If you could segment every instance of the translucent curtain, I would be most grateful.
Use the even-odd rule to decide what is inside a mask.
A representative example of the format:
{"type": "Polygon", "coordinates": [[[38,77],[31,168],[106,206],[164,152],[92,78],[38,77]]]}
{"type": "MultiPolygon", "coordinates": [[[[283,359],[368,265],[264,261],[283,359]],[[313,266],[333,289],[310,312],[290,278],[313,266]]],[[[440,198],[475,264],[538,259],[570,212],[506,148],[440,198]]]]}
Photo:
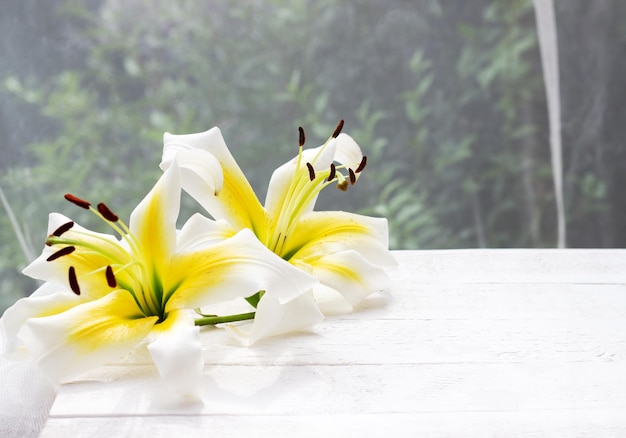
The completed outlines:
{"type": "Polygon", "coordinates": [[[542,64],[543,75],[547,98],[552,166],[556,206],[557,222],[557,246],[563,249],[566,245],[566,228],[563,189],[563,161],[561,131],[561,115],[560,100],[559,67],[557,32],[553,0],[533,0],[534,5],[542,64]]]}

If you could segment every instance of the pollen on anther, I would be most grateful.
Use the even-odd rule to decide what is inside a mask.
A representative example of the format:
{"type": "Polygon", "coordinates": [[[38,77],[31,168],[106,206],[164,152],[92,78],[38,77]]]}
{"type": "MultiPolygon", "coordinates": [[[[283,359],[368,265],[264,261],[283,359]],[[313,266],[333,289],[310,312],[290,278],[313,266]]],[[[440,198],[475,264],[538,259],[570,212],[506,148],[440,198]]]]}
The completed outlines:
{"type": "Polygon", "coordinates": [[[107,281],[108,286],[112,288],[114,288],[117,286],[117,282],[112,268],[109,264],[106,269],[105,273],[107,281]]]}
{"type": "Polygon", "coordinates": [[[349,173],[350,184],[353,185],[356,183],[356,177],[355,173],[352,169],[348,169],[349,173]]]}
{"type": "Polygon", "coordinates": [[[336,174],[336,167],[334,163],[331,163],[330,168],[330,173],[327,179],[327,181],[331,181],[335,178],[336,174]]]}
{"type": "Polygon", "coordinates": [[[64,198],[68,201],[80,207],[85,209],[89,209],[91,205],[89,202],[68,193],[69,194],[65,194],[64,198]]]}
{"type": "Polygon", "coordinates": [[[74,221],[70,221],[66,223],[57,228],[51,235],[54,236],[59,237],[63,234],[69,230],[74,226],[74,221]]]}
{"type": "Polygon", "coordinates": [[[69,246],[61,249],[57,251],[51,255],[46,259],[48,262],[53,261],[63,256],[68,255],[75,251],[75,247],[73,246],[69,246]]]}
{"type": "Polygon", "coordinates": [[[68,277],[69,283],[71,289],[76,295],[80,295],[80,289],[77,278],[74,266],[70,266],[68,273],[68,277]]]}
{"type": "Polygon", "coordinates": [[[117,222],[120,218],[112,212],[104,203],[99,203],[97,206],[98,212],[107,220],[111,222],[117,222]]]}
{"type": "Polygon", "coordinates": [[[360,173],[365,167],[367,163],[367,156],[363,156],[363,157],[359,165],[355,171],[355,173],[360,173]]]}
{"type": "Polygon", "coordinates": [[[302,147],[305,143],[306,138],[305,135],[304,129],[301,127],[298,128],[299,132],[299,146],[302,147]]]}
{"type": "Polygon", "coordinates": [[[341,119],[338,124],[333,133],[332,137],[335,138],[340,134],[343,128],[344,124],[344,120],[342,119],[341,119]]]}
{"type": "Polygon", "coordinates": [[[312,164],[307,162],[306,164],[309,172],[309,176],[311,181],[313,181],[314,180],[316,175],[315,174],[314,168],[313,168],[312,164]]]}

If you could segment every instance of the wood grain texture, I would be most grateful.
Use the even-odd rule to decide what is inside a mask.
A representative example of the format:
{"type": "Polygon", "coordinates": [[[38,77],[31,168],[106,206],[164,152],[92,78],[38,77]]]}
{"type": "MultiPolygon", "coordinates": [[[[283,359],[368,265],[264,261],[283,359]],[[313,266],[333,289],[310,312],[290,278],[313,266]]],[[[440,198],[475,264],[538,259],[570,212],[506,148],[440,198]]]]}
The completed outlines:
{"type": "Polygon", "coordinates": [[[204,403],[167,400],[160,391],[157,373],[142,349],[113,364],[104,366],[61,388],[42,436],[196,436],[521,436],[626,436],[626,250],[456,250],[452,251],[395,251],[400,267],[394,272],[391,290],[372,295],[352,313],[344,314],[341,304],[331,299],[323,305],[333,316],[306,333],[265,340],[252,347],[242,347],[221,330],[209,328],[202,333],[205,360],[204,403]]]}

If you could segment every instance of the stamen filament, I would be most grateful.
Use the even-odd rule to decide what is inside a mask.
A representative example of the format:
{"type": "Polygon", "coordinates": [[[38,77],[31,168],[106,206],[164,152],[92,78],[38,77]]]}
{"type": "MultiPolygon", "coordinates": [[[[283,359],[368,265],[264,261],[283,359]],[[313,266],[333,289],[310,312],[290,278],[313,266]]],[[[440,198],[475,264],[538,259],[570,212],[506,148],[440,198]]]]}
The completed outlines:
{"type": "MultiPolygon", "coordinates": [[[[102,255],[121,264],[124,262],[117,257],[113,252],[105,251],[101,246],[85,241],[75,239],[57,238],[49,238],[48,242],[53,245],[60,244],[65,244],[76,247],[89,249],[95,254],[102,255]]],[[[116,250],[123,251],[123,249],[117,244],[99,236],[78,231],[75,231],[75,233],[84,235],[95,238],[111,246],[116,250]]]]}
{"type": "MultiPolygon", "coordinates": [[[[136,254],[140,254],[141,252],[135,239],[129,229],[123,221],[112,221],[106,218],[100,211],[90,207],[90,210],[99,217],[107,224],[123,239],[128,243],[132,250],[136,254]]],[[[116,217],[118,216],[112,215],[116,217]]]]}

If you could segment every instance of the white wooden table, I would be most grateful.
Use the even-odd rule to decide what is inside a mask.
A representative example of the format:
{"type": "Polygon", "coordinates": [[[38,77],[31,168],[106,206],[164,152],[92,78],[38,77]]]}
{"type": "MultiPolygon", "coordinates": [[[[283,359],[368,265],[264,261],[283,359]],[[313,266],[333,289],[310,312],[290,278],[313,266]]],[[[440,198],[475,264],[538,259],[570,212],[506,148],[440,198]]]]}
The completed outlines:
{"type": "Polygon", "coordinates": [[[412,436],[553,436],[626,437],[626,250],[456,250],[394,252],[400,264],[389,291],[371,296],[355,313],[332,316],[308,333],[263,341],[251,348],[242,347],[217,328],[204,331],[206,382],[211,392],[204,404],[177,405],[154,402],[150,395],[158,383],[155,371],[140,353],[122,363],[106,366],[60,389],[42,437],[199,436],[225,437],[412,436]]]}

